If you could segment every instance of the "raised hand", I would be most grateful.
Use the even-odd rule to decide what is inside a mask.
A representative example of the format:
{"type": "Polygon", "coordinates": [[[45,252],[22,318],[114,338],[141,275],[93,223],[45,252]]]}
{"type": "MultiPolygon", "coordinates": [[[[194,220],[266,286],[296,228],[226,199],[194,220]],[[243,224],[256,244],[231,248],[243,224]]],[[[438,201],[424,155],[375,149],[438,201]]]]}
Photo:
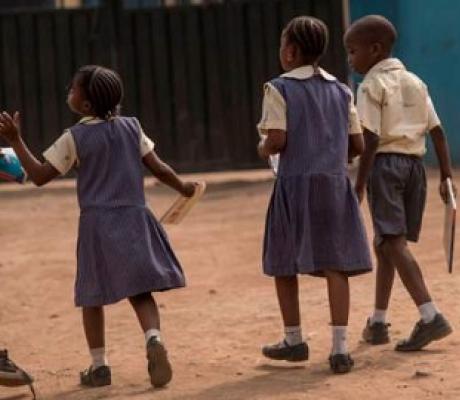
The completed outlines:
{"type": "Polygon", "coordinates": [[[10,144],[14,142],[18,141],[21,136],[20,121],[20,117],[19,112],[15,112],[13,117],[5,111],[0,114],[0,136],[7,140],[10,144]]]}

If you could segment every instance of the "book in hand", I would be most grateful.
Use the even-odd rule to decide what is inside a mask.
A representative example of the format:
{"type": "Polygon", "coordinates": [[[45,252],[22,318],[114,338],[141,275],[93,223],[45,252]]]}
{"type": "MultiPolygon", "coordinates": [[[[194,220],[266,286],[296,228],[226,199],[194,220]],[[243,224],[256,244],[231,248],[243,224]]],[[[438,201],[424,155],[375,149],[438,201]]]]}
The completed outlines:
{"type": "Polygon", "coordinates": [[[171,206],[160,219],[160,222],[164,224],[179,224],[188,213],[195,204],[200,200],[204,193],[206,189],[206,182],[198,182],[196,186],[195,191],[192,197],[185,197],[181,195],[177,198],[171,206]]]}
{"type": "Polygon", "coordinates": [[[12,148],[6,147],[8,148],[0,148],[0,181],[23,183],[26,181],[27,176],[17,156],[12,148]]]}
{"type": "Polygon", "coordinates": [[[454,250],[455,238],[456,208],[457,209],[456,201],[451,179],[448,177],[446,181],[447,185],[447,201],[445,207],[444,230],[443,241],[446,260],[449,273],[452,273],[453,269],[454,250]]]}

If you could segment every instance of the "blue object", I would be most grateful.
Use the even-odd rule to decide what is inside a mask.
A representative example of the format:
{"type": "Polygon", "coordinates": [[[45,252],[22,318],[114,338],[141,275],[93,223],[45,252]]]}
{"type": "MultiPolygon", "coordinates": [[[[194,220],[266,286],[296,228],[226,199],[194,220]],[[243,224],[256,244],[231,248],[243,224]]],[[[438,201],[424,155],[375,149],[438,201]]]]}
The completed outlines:
{"type": "Polygon", "coordinates": [[[25,183],[26,179],[26,175],[18,158],[14,152],[12,148],[0,148],[0,180],[11,182],[25,183]]]}

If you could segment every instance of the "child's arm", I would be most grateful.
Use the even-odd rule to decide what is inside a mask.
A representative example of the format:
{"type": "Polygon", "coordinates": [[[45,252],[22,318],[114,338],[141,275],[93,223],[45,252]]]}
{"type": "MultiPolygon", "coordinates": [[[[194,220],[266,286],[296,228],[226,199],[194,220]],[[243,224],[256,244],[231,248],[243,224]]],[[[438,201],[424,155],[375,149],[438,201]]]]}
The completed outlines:
{"type": "Polygon", "coordinates": [[[355,188],[360,204],[364,197],[364,193],[369,175],[374,161],[379,142],[379,136],[370,131],[364,128],[364,151],[362,154],[360,159],[358,173],[355,188]]]}
{"type": "Polygon", "coordinates": [[[163,162],[153,150],[146,154],[142,159],[144,164],[158,180],[177,191],[186,197],[192,197],[195,191],[196,184],[192,182],[183,182],[174,171],[170,166],[163,162]]]}
{"type": "Polygon", "coordinates": [[[20,121],[19,112],[15,113],[13,118],[6,112],[0,113],[0,136],[6,139],[13,149],[21,162],[22,166],[28,174],[30,180],[37,186],[41,186],[47,183],[59,175],[59,171],[54,168],[50,163],[46,162],[42,163],[34,157],[23,140],[21,134],[20,121]]]}
{"type": "MultiPolygon", "coordinates": [[[[440,194],[444,202],[448,201],[447,200],[447,187],[446,178],[452,178],[452,170],[447,140],[443,129],[439,124],[429,131],[435,150],[438,159],[440,170],[440,186],[439,188],[440,194]]],[[[456,188],[454,184],[453,185],[454,192],[456,195],[456,188]]]]}
{"type": "Polygon", "coordinates": [[[348,154],[348,162],[351,163],[355,157],[361,155],[364,151],[364,140],[362,132],[362,128],[360,120],[354,101],[353,93],[351,91],[347,86],[343,85],[349,94],[350,97],[349,102],[349,110],[348,115],[349,125],[348,129],[349,133],[348,154]]]}
{"type": "Polygon", "coordinates": [[[348,161],[351,163],[354,157],[358,156],[362,154],[363,154],[365,148],[363,134],[351,134],[353,135],[349,135],[349,142],[348,157],[348,161]]]}
{"type": "Polygon", "coordinates": [[[257,148],[260,158],[264,159],[268,159],[269,156],[280,152],[286,147],[287,136],[285,130],[273,129],[268,129],[266,132],[266,137],[263,137],[260,141],[257,148]]]}

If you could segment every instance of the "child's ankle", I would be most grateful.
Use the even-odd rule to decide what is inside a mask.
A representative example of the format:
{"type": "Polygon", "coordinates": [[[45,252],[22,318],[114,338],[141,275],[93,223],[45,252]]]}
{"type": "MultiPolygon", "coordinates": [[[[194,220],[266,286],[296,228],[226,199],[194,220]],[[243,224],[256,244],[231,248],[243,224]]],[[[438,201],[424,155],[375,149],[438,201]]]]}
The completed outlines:
{"type": "Polygon", "coordinates": [[[435,317],[439,312],[437,308],[434,303],[431,301],[420,305],[418,308],[421,317],[424,323],[428,323],[432,322],[435,317]]]}
{"type": "Polygon", "coordinates": [[[386,323],[386,318],[387,310],[379,309],[374,309],[373,315],[369,318],[370,324],[371,325],[373,325],[375,323],[386,323]]]}
{"type": "Polygon", "coordinates": [[[148,343],[150,339],[154,337],[157,338],[158,341],[162,341],[161,340],[160,330],[159,330],[155,328],[151,328],[153,329],[148,329],[145,333],[145,339],[146,343],[148,343]]]}
{"type": "Polygon", "coordinates": [[[108,366],[108,363],[105,350],[105,346],[100,348],[96,348],[90,349],[90,353],[92,361],[92,365],[91,363],[93,369],[96,369],[103,366],[108,366]]]}
{"type": "Polygon", "coordinates": [[[303,342],[302,335],[301,327],[299,326],[287,326],[284,328],[285,338],[285,342],[290,346],[294,346],[299,344],[303,342]]]}
{"type": "Polygon", "coordinates": [[[332,346],[331,355],[342,354],[348,354],[347,341],[347,326],[332,326],[332,346]]]}

